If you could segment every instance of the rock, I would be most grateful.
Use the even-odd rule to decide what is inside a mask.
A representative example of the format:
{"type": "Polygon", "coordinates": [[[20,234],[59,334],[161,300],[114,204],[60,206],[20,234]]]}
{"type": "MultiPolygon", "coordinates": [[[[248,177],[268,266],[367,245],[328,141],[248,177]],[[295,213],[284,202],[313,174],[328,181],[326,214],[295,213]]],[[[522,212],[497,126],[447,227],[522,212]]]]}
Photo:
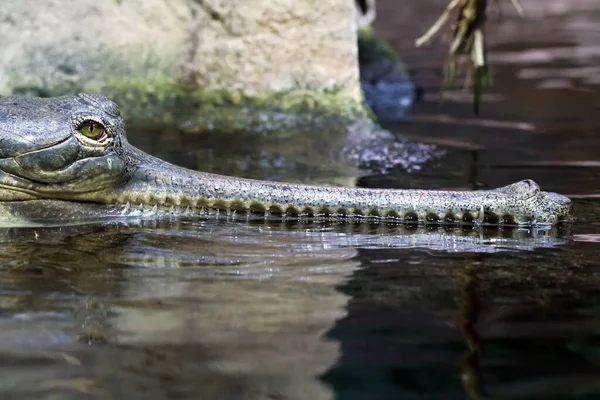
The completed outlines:
{"type": "Polygon", "coordinates": [[[404,66],[392,47],[383,39],[376,34],[368,25],[360,28],[358,32],[358,47],[360,71],[360,79],[366,103],[381,121],[399,121],[404,120],[416,97],[416,88],[404,66]]]}
{"type": "Polygon", "coordinates": [[[41,3],[35,0],[5,0],[0,9],[0,33],[4,48],[0,55],[0,94],[22,93],[48,96],[85,91],[100,92],[114,98],[132,119],[156,116],[156,110],[169,110],[177,114],[183,108],[212,103],[274,105],[294,106],[305,103],[342,110],[349,104],[359,105],[361,98],[357,60],[354,5],[351,1],[321,0],[296,1],[292,0],[248,0],[235,2],[222,0],[128,0],[113,1],[79,0],[51,0],[41,3]]]}

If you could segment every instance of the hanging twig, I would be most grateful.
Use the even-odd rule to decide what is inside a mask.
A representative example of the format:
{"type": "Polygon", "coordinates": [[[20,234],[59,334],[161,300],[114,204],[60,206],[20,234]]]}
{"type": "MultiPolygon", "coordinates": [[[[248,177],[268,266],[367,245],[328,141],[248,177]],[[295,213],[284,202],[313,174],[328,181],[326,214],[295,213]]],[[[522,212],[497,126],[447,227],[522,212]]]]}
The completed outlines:
{"type": "Polygon", "coordinates": [[[415,41],[415,46],[418,47],[428,43],[439,31],[445,24],[450,16],[452,11],[458,6],[461,0],[453,0],[446,8],[434,24],[428,31],[415,41]]]}
{"type": "MultiPolygon", "coordinates": [[[[415,45],[419,47],[430,42],[447,23],[453,12],[457,13],[456,22],[452,27],[452,38],[450,43],[444,83],[453,82],[457,69],[457,65],[462,58],[467,62],[467,69],[465,82],[467,86],[472,88],[474,99],[474,111],[477,115],[484,87],[491,84],[491,77],[489,73],[487,61],[484,29],[487,9],[487,0],[452,0],[433,25],[420,37],[415,41],[415,45]]],[[[518,0],[511,0],[513,5],[519,14],[523,16],[523,10],[518,0]]]]}
{"type": "Polygon", "coordinates": [[[519,0],[512,0],[513,5],[521,17],[524,16],[524,12],[522,7],[521,6],[519,2],[519,0]]]}

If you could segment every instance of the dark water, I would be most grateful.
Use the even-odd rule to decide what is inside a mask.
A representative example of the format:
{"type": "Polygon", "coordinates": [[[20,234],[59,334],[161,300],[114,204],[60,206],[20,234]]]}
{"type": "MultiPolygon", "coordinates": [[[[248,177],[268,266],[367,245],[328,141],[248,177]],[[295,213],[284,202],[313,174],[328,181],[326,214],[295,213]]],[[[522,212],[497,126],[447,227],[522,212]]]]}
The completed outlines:
{"type": "MultiPolygon", "coordinates": [[[[533,178],[544,188],[575,196],[579,222],[571,228],[551,232],[430,230],[380,225],[277,223],[237,223],[213,220],[188,220],[44,229],[0,230],[0,399],[39,399],[137,398],[165,399],[600,399],[600,216],[600,168],[573,163],[599,160],[600,84],[600,8],[591,1],[523,0],[529,17],[523,20],[507,15],[491,40],[496,86],[488,92],[480,119],[472,116],[468,96],[455,89],[440,107],[439,98],[441,47],[412,50],[412,41],[436,16],[442,1],[412,1],[410,10],[402,13],[396,0],[379,0],[380,19],[375,27],[401,51],[426,97],[414,107],[413,122],[390,128],[427,141],[453,140],[461,145],[439,167],[417,174],[409,184],[463,187],[471,185],[497,186],[525,178],[533,178]],[[464,148],[487,148],[474,156],[464,148]],[[442,121],[439,115],[450,115],[459,120],[442,121]]],[[[361,183],[372,186],[406,186],[406,175],[394,172],[391,176],[367,178],[361,183]]],[[[166,150],[163,142],[145,142],[156,153],[166,150]]],[[[287,175],[279,170],[273,176],[283,180],[287,175]]]]}

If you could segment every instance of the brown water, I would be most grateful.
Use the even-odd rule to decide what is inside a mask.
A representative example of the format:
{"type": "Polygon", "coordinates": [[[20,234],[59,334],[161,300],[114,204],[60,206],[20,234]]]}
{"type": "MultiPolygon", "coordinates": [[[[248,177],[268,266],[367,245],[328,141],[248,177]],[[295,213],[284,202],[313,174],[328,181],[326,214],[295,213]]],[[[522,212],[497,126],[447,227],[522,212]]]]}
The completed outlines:
{"type": "MultiPolygon", "coordinates": [[[[43,229],[0,230],[0,399],[33,399],[333,399],[600,399],[600,205],[592,196],[600,193],[600,168],[572,163],[598,160],[600,145],[595,136],[600,126],[598,87],[600,80],[600,7],[593,1],[523,0],[528,17],[522,20],[507,15],[491,40],[496,86],[488,92],[480,119],[472,116],[468,97],[455,89],[440,107],[439,99],[441,47],[413,50],[411,41],[434,20],[444,1],[410,1],[401,8],[396,0],[379,0],[378,30],[400,50],[426,94],[424,100],[416,105],[412,122],[390,128],[427,141],[461,140],[460,148],[486,147],[474,158],[476,167],[456,164],[452,155],[438,167],[415,176],[409,185],[462,186],[473,184],[497,186],[524,178],[534,178],[543,188],[577,196],[578,223],[570,229],[547,232],[427,230],[380,225],[277,223],[239,223],[211,220],[187,220],[43,229]],[[452,115],[453,121],[440,121],[440,115],[452,115]]],[[[363,185],[406,186],[406,176],[399,173],[364,179],[363,185]]],[[[275,178],[285,179],[287,171],[274,171],[275,178]]]]}

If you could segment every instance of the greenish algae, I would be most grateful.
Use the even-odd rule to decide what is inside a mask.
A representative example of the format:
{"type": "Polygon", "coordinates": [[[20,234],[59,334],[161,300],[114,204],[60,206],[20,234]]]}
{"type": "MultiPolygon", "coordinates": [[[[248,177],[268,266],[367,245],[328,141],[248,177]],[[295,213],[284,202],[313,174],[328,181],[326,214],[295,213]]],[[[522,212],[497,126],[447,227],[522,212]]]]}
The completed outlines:
{"type": "Polygon", "coordinates": [[[378,61],[382,59],[386,59],[394,62],[398,61],[398,56],[392,46],[385,40],[379,36],[374,31],[370,26],[358,28],[358,37],[359,59],[359,63],[378,61]]]}
{"type": "Polygon", "coordinates": [[[309,124],[316,128],[333,125],[346,125],[354,120],[371,118],[370,112],[362,102],[354,100],[345,88],[339,87],[328,89],[309,88],[300,86],[279,92],[271,91],[248,95],[240,91],[232,91],[217,89],[203,90],[168,76],[152,77],[129,77],[119,80],[112,80],[102,83],[89,82],[84,84],[71,83],[45,87],[38,85],[14,85],[13,94],[33,95],[47,97],[84,92],[93,92],[100,93],[114,100],[120,107],[124,118],[130,123],[155,123],[165,126],[184,127],[188,130],[214,130],[218,131],[259,129],[274,132],[280,129],[309,124]]]}

